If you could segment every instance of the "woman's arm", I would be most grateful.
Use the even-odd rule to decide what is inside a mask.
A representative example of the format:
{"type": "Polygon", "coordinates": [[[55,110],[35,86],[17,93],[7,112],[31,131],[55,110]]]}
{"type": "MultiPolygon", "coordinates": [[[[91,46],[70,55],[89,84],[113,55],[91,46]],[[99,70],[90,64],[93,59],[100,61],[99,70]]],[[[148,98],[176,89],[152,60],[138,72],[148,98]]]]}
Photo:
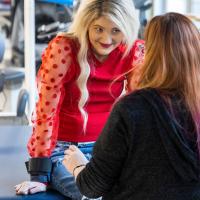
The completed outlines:
{"type": "Polygon", "coordinates": [[[31,157],[28,162],[26,162],[27,171],[31,176],[31,181],[26,181],[22,183],[15,186],[16,194],[31,194],[44,191],[46,190],[46,184],[50,179],[50,175],[52,166],[51,161],[49,157],[56,143],[59,121],[59,110],[64,96],[64,92],[63,85],[69,80],[72,75],[72,71],[70,67],[70,73],[68,73],[72,58],[71,57],[71,47],[69,42],[66,37],[58,36],[53,39],[49,44],[44,53],[42,57],[42,64],[38,73],[37,77],[38,99],[34,113],[32,117],[33,127],[33,132],[31,137],[28,143],[28,150],[31,157]]]}
{"type": "Polygon", "coordinates": [[[130,126],[127,120],[128,118],[126,115],[126,108],[121,108],[121,103],[117,103],[113,109],[104,129],[96,143],[94,147],[92,157],[89,163],[82,162],[83,158],[79,150],[75,149],[71,149],[71,153],[68,149],[63,163],[68,170],[75,176],[77,185],[81,192],[81,193],[90,198],[96,198],[103,195],[111,189],[115,183],[116,180],[118,179],[124,164],[128,151],[128,135],[130,126]],[[79,165],[81,167],[74,168],[79,165]]]}
{"type": "Polygon", "coordinates": [[[28,144],[29,153],[31,157],[50,157],[51,151],[55,145],[57,137],[57,131],[59,118],[58,114],[64,91],[63,89],[64,79],[69,67],[71,62],[70,51],[70,46],[66,42],[64,38],[59,36],[51,41],[42,57],[42,64],[38,73],[37,79],[38,95],[38,99],[34,113],[32,117],[33,127],[33,132],[28,144]]]}
{"type": "Polygon", "coordinates": [[[49,174],[51,170],[51,166],[49,157],[56,143],[59,123],[59,112],[60,108],[64,95],[64,91],[63,87],[65,81],[64,76],[71,76],[71,74],[67,74],[71,61],[70,50],[71,48],[65,37],[60,37],[58,36],[52,40],[49,44],[42,57],[42,64],[38,73],[37,78],[38,95],[38,99],[34,113],[32,117],[33,126],[33,130],[32,135],[28,143],[28,150],[31,157],[32,157],[27,164],[27,169],[31,176],[31,180],[33,181],[48,182],[49,176],[44,176],[44,170],[36,168],[40,166],[46,170],[45,174],[49,174]]]}

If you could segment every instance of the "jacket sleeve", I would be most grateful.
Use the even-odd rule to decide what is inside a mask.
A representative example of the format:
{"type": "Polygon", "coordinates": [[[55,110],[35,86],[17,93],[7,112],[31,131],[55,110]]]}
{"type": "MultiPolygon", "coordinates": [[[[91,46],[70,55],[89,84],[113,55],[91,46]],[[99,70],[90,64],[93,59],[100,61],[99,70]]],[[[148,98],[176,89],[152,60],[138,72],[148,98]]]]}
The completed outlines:
{"type": "Polygon", "coordinates": [[[79,174],[77,177],[76,182],[80,192],[89,198],[95,198],[99,197],[103,195],[107,192],[111,190],[115,182],[119,177],[127,155],[128,150],[128,146],[127,139],[128,141],[127,133],[129,128],[127,123],[122,113],[123,112],[118,104],[114,108],[103,130],[94,147],[92,157],[90,161],[86,166],[79,174]]]}
{"type": "MultiPolygon", "coordinates": [[[[51,151],[55,148],[57,138],[59,121],[59,112],[60,106],[62,102],[64,94],[64,86],[65,80],[67,80],[66,76],[71,76],[67,73],[71,62],[71,52],[69,43],[67,43],[65,37],[57,36],[50,42],[42,57],[42,64],[38,73],[37,78],[38,98],[34,112],[32,116],[33,129],[31,138],[30,138],[27,146],[31,159],[35,160],[42,165],[45,161],[51,154],[51,151]],[[39,161],[35,158],[40,158],[39,161]]],[[[37,170],[34,170],[33,167],[29,166],[36,176],[37,170]]],[[[36,162],[30,162],[30,159],[28,164],[36,162]]],[[[37,173],[40,174],[40,171],[37,173]]]]}

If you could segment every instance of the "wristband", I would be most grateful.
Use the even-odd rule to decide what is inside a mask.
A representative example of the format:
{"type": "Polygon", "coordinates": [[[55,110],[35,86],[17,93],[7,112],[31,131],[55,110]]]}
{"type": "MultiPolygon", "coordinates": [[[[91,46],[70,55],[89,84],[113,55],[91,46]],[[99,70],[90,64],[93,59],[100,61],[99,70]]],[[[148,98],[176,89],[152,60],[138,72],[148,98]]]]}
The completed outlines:
{"type": "Polygon", "coordinates": [[[72,175],[73,173],[73,176],[75,176],[74,173],[77,168],[84,166],[87,166],[84,164],[80,164],[82,165],[76,165],[78,166],[74,167],[73,171],[72,175]]]}

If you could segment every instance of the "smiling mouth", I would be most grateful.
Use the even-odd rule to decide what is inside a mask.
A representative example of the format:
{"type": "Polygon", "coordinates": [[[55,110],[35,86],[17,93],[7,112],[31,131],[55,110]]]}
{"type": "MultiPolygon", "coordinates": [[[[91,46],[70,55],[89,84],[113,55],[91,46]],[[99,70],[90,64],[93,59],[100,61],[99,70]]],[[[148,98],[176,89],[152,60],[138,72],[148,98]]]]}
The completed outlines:
{"type": "Polygon", "coordinates": [[[111,47],[113,45],[111,44],[106,44],[100,43],[101,46],[106,49],[111,47]]]}

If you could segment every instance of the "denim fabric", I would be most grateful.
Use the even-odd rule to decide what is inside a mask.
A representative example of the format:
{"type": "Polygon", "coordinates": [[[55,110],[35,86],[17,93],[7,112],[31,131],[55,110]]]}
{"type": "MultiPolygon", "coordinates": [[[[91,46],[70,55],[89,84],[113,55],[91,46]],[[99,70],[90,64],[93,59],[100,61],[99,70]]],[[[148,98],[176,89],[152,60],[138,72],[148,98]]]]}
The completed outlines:
{"type": "MultiPolygon", "coordinates": [[[[76,185],[74,177],[70,174],[62,164],[62,161],[64,157],[64,151],[73,143],[68,142],[64,142],[58,141],[55,149],[52,154],[51,158],[53,165],[52,173],[51,178],[50,187],[58,191],[67,197],[69,197],[73,199],[74,200],[84,200],[89,199],[81,195],[76,185]]],[[[86,144],[77,144],[78,148],[82,151],[88,160],[91,158],[91,154],[93,147],[94,143],[88,143],[90,144],[84,143],[86,144]]]]}

